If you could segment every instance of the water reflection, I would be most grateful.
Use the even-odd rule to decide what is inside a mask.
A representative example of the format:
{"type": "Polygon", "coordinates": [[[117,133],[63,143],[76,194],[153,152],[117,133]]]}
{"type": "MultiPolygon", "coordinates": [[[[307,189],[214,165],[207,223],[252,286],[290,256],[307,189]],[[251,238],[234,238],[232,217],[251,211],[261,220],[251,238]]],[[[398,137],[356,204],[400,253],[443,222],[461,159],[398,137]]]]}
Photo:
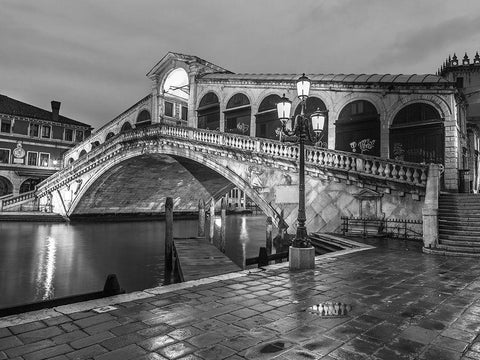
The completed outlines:
{"type": "MultiPolygon", "coordinates": [[[[129,292],[162,285],[163,281],[164,238],[165,230],[164,223],[160,221],[144,221],[146,222],[78,223],[65,224],[0,222],[0,259],[0,307],[12,306],[31,302],[102,290],[107,274],[116,273],[123,288],[129,292]]],[[[257,256],[259,247],[265,245],[265,216],[248,216],[228,215],[226,221],[226,254],[241,267],[245,258],[257,256]]],[[[194,220],[174,221],[174,237],[191,237],[197,235],[198,221],[194,220]]],[[[219,237],[219,231],[216,231],[215,237],[219,237]]]]}

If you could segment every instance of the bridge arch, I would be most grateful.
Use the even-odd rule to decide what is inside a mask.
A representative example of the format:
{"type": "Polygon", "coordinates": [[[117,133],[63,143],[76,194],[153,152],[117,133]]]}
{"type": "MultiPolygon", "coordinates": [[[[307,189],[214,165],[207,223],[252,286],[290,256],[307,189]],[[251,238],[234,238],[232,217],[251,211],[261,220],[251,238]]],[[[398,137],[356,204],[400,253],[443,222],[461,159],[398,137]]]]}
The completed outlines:
{"type": "Polygon", "coordinates": [[[0,177],[0,196],[2,196],[10,194],[13,192],[13,185],[11,181],[5,177],[1,176],[0,177]]]}
{"type": "Polygon", "coordinates": [[[377,109],[373,103],[367,100],[353,100],[345,105],[340,112],[335,123],[335,149],[343,151],[364,153],[375,156],[380,156],[381,140],[381,126],[380,115],[377,109]]]}
{"type": "Polygon", "coordinates": [[[444,142],[445,134],[443,117],[437,108],[427,102],[412,102],[404,106],[397,111],[390,127],[389,138],[390,136],[390,158],[398,160],[422,163],[435,163],[444,164],[444,142]]]}
{"type": "Polygon", "coordinates": [[[208,91],[201,97],[197,108],[198,128],[202,129],[219,130],[220,128],[220,99],[217,93],[213,91],[208,91]]]}
{"type": "Polygon", "coordinates": [[[235,133],[243,135],[249,135],[251,126],[252,126],[251,121],[251,101],[247,95],[242,92],[238,92],[231,96],[228,101],[226,107],[224,111],[225,125],[225,132],[235,133]]]}
{"type": "MultiPolygon", "coordinates": [[[[271,216],[276,224],[283,221],[273,207],[262,198],[253,188],[250,183],[238,175],[235,169],[226,168],[211,159],[205,157],[203,153],[193,152],[187,151],[173,147],[169,148],[163,147],[158,147],[154,150],[147,153],[150,154],[158,154],[170,156],[175,159],[182,158],[189,160],[204,166],[212,170],[222,177],[226,180],[225,187],[213,195],[217,201],[222,196],[232,187],[237,187],[244,191],[248,197],[258,205],[267,216],[271,216]]],[[[94,184],[111,169],[127,160],[135,158],[146,153],[140,146],[116,158],[111,162],[107,163],[98,169],[95,173],[88,176],[86,181],[79,190],[77,195],[68,211],[67,215],[73,214],[85,195],[94,184]]]]}
{"type": "Polygon", "coordinates": [[[136,123],[135,127],[138,128],[147,126],[152,124],[152,121],[150,111],[146,109],[142,109],[139,113],[136,119],[136,123]]]}
{"type": "Polygon", "coordinates": [[[256,137],[271,139],[275,139],[275,140],[279,138],[280,121],[278,119],[276,107],[277,103],[280,102],[281,96],[276,93],[267,95],[263,98],[259,106],[256,115],[256,137]]]}
{"type": "Polygon", "coordinates": [[[130,122],[126,121],[122,124],[120,131],[121,133],[126,131],[131,130],[133,129],[132,124],[131,126],[130,122]]]}

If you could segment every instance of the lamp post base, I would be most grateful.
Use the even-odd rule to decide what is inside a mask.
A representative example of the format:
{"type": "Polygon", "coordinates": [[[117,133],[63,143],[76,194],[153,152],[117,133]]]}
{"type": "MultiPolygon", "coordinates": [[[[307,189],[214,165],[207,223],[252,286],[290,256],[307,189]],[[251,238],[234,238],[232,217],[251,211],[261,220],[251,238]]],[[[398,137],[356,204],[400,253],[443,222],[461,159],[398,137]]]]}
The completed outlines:
{"type": "Polygon", "coordinates": [[[314,269],[315,265],[315,250],[314,246],[306,248],[301,248],[290,246],[289,249],[289,266],[290,270],[297,270],[314,269]]]}

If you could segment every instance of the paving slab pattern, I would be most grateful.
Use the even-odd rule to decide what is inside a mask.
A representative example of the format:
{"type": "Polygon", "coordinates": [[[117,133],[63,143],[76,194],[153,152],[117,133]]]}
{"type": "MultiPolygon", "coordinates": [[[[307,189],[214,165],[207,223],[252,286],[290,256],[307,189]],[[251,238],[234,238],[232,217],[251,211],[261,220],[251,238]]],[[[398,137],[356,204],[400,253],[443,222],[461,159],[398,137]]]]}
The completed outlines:
{"type": "Polygon", "coordinates": [[[156,290],[145,296],[120,297],[115,310],[100,314],[87,308],[82,311],[65,311],[63,315],[50,310],[44,319],[0,328],[0,359],[36,360],[47,359],[159,359],[253,359],[293,360],[298,359],[433,359],[458,359],[467,360],[480,359],[480,263],[478,259],[442,257],[404,249],[377,248],[335,257],[317,257],[315,270],[292,272],[287,267],[278,265],[232,278],[205,281],[189,288],[178,285],[156,290]],[[305,310],[310,306],[329,302],[348,304],[352,308],[344,317],[322,316],[305,310]]]}

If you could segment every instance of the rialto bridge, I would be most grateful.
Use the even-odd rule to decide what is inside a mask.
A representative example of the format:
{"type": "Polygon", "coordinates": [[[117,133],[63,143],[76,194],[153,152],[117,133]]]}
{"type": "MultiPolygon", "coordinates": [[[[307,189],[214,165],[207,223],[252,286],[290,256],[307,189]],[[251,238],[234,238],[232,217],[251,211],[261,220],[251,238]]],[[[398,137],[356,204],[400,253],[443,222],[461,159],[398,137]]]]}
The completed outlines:
{"type": "MultiPolygon", "coordinates": [[[[299,75],[265,74],[236,74],[195,56],[169,53],[146,74],[152,81],[151,93],[94,132],[89,138],[64,154],[62,170],[39,185],[36,191],[2,201],[3,210],[13,209],[21,203],[35,198],[42,204],[52,204],[54,211],[65,215],[126,212],[147,213],[161,212],[165,196],[175,196],[177,210],[183,211],[195,207],[199,199],[219,198],[234,186],[240,188],[277,223],[283,222],[294,227],[297,206],[296,191],[298,180],[296,147],[279,141],[279,123],[275,111],[276,102],[284,94],[292,100],[295,112],[299,112],[299,99],[295,100],[295,82],[299,75]]],[[[465,107],[453,83],[437,75],[370,75],[340,74],[308,75],[313,85],[306,106],[307,114],[318,109],[329,112],[321,141],[310,148],[307,158],[307,216],[309,229],[330,231],[338,228],[340,215],[381,216],[420,219],[425,203],[426,185],[430,179],[426,164],[436,163],[444,166],[441,183],[445,190],[456,191],[466,143],[465,107]]],[[[434,187],[436,194],[429,202],[435,203],[439,188],[434,187]]]]}
{"type": "MultiPolygon", "coordinates": [[[[118,134],[40,184],[36,191],[4,201],[3,207],[7,210],[29,201],[39,201],[42,207],[51,206],[52,211],[66,216],[129,213],[162,213],[166,196],[174,197],[176,211],[195,211],[199,199],[219,199],[234,186],[244,191],[277,225],[284,224],[294,229],[298,204],[298,148],[288,143],[214,131],[164,125],[159,124],[118,134]]],[[[421,219],[431,177],[427,165],[395,161],[358,154],[312,147],[306,147],[306,187],[307,225],[311,231],[336,231],[340,225],[340,216],[367,216],[421,219]]]]}

